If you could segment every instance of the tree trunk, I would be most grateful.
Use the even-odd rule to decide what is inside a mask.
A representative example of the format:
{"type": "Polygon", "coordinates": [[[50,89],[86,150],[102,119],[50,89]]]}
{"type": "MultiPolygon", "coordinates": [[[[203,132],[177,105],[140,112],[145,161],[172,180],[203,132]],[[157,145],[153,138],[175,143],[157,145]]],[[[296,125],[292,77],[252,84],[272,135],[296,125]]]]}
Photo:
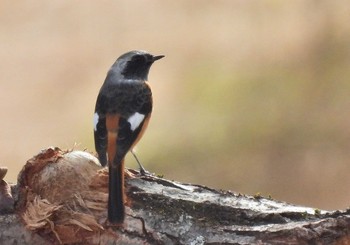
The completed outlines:
{"type": "Polygon", "coordinates": [[[80,151],[62,151],[57,148],[50,148],[43,151],[28,161],[19,175],[17,185],[12,185],[10,193],[7,183],[1,180],[0,189],[0,244],[166,244],[344,244],[350,244],[350,210],[329,212],[290,204],[258,196],[248,196],[225,191],[219,191],[204,186],[184,184],[154,176],[139,176],[138,171],[130,170],[126,172],[126,218],[123,225],[114,226],[106,222],[107,185],[108,175],[107,170],[99,165],[98,160],[89,153],[80,151]]]}

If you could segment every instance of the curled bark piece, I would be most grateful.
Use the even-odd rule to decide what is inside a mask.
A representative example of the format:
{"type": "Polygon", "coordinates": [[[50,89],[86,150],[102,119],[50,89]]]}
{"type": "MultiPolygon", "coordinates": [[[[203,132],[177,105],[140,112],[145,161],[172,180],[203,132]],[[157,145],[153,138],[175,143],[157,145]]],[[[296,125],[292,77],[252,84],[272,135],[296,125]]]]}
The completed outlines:
{"type": "Polygon", "coordinates": [[[0,166],[0,180],[3,180],[7,173],[8,169],[7,167],[0,166]]]}
{"type": "Polygon", "coordinates": [[[14,209],[14,200],[11,193],[11,189],[9,184],[4,180],[3,180],[6,175],[8,168],[6,167],[0,167],[0,214],[3,214],[12,212],[14,209]]]}

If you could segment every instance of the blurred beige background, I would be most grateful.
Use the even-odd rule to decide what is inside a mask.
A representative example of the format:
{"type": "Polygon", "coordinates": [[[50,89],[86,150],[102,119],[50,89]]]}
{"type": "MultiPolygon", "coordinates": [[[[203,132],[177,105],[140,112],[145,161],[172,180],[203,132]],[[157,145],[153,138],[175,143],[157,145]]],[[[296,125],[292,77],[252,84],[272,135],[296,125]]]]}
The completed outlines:
{"type": "MultiPolygon", "coordinates": [[[[15,182],[18,173],[25,162],[43,148],[57,146],[63,149],[71,148],[78,142],[79,149],[93,150],[92,118],[96,96],[109,68],[118,56],[129,50],[140,49],[167,56],[152,67],[149,77],[154,93],[155,107],[149,129],[138,146],[138,156],[149,170],[180,181],[201,184],[248,194],[257,193],[298,204],[325,209],[345,208],[349,206],[350,185],[350,4],[345,0],[331,1],[253,1],[195,1],[185,0],[169,1],[155,0],[93,1],[30,0],[26,1],[0,1],[0,76],[1,90],[0,165],[9,166],[8,181],[15,182]]],[[[129,156],[127,165],[136,169],[136,162],[129,156]]]]}

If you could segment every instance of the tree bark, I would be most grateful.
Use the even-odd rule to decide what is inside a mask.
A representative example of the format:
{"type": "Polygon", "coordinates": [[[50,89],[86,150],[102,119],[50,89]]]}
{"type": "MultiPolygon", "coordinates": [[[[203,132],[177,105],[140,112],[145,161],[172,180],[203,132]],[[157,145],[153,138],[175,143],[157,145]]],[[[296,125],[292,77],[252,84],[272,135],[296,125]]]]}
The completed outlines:
{"type": "Polygon", "coordinates": [[[126,218],[123,225],[113,226],[106,221],[107,184],[107,170],[99,165],[98,160],[89,153],[80,151],[62,151],[57,148],[47,148],[28,161],[19,175],[17,184],[11,186],[11,193],[6,192],[4,181],[0,190],[0,244],[172,244],[350,244],[350,210],[329,212],[295,205],[259,196],[250,196],[233,193],[229,191],[219,191],[203,186],[180,183],[151,175],[141,177],[136,170],[126,171],[126,218]]]}

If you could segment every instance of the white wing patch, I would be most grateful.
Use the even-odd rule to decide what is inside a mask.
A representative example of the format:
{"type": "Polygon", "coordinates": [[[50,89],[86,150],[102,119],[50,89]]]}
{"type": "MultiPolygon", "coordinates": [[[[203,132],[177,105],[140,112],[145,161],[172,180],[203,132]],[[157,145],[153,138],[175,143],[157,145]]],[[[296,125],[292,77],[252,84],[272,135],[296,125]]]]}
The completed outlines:
{"type": "Polygon", "coordinates": [[[144,120],[145,116],[144,114],[141,114],[137,112],[135,113],[126,120],[130,123],[131,127],[130,127],[133,132],[136,128],[138,128],[139,127],[143,120],[144,120]]]}
{"type": "Polygon", "coordinates": [[[93,117],[93,121],[94,131],[97,131],[97,124],[99,120],[99,116],[97,112],[95,112],[93,117]]]}

